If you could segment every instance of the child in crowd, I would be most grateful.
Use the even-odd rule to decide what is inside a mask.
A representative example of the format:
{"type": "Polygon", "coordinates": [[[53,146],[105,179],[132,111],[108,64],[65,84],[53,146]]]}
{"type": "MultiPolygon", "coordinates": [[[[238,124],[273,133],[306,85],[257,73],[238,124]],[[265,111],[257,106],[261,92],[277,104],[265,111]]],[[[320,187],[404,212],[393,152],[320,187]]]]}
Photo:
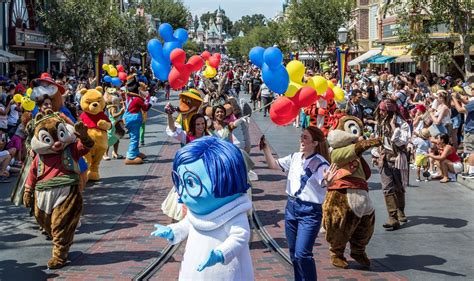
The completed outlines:
{"type": "MultiPolygon", "coordinates": [[[[418,137],[415,137],[413,141],[413,145],[415,149],[415,164],[417,168],[417,177],[416,181],[421,181],[421,167],[426,171],[428,170],[428,163],[429,163],[427,155],[431,146],[429,129],[423,128],[420,133],[418,137]]],[[[428,177],[425,176],[428,175],[424,173],[425,178],[426,177],[425,181],[428,181],[428,177]]]]}

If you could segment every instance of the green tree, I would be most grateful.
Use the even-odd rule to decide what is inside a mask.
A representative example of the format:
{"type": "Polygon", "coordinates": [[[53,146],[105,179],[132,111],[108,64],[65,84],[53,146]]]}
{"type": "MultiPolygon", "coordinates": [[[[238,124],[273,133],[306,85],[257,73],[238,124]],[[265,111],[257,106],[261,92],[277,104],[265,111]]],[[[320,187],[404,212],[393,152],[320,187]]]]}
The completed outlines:
{"type": "Polygon", "coordinates": [[[252,15],[246,15],[244,16],[240,19],[235,22],[232,29],[231,34],[233,37],[238,36],[238,35],[241,30],[244,34],[246,34],[252,29],[255,27],[260,26],[265,26],[267,20],[264,15],[260,14],[256,14],[252,15]]]}
{"type": "Polygon", "coordinates": [[[317,60],[321,60],[324,53],[327,48],[334,45],[337,40],[337,31],[342,25],[346,24],[351,20],[353,7],[355,1],[347,0],[291,0],[288,7],[288,12],[286,26],[291,39],[297,40],[299,49],[315,52],[317,60]]]}
{"type": "Polygon", "coordinates": [[[228,51],[230,56],[239,59],[248,57],[248,54],[251,49],[256,46],[260,46],[265,48],[274,46],[275,44],[285,55],[289,51],[284,27],[282,23],[274,22],[268,22],[267,26],[258,26],[249,31],[244,37],[237,37],[227,44],[228,51]]]}
{"type": "Polygon", "coordinates": [[[191,56],[196,55],[200,55],[202,51],[200,46],[195,42],[191,40],[189,40],[183,45],[183,49],[186,53],[188,58],[191,56]]]}
{"type": "Polygon", "coordinates": [[[448,1],[444,0],[394,0],[386,9],[398,15],[397,19],[400,27],[397,31],[399,37],[402,42],[406,42],[412,50],[412,55],[418,60],[422,57],[435,56],[438,61],[444,64],[451,62],[459,71],[467,79],[473,75],[472,70],[472,61],[470,57],[470,48],[472,44],[471,38],[471,34],[474,30],[472,24],[474,4],[473,0],[452,0],[448,1]],[[436,39],[431,36],[432,32],[436,32],[443,28],[449,35],[443,40],[436,39]],[[460,66],[453,58],[455,53],[462,53],[464,56],[464,65],[460,66]],[[455,43],[456,40],[459,44],[455,43]]]}
{"type": "Polygon", "coordinates": [[[142,1],[142,5],[143,3],[145,8],[145,13],[150,13],[153,17],[158,19],[160,23],[167,23],[171,24],[175,28],[186,28],[188,20],[188,16],[190,13],[188,9],[181,0],[148,0],[146,1],[142,1]]]}
{"type": "Polygon", "coordinates": [[[126,65],[130,65],[131,58],[135,55],[146,51],[146,45],[151,36],[148,31],[145,18],[131,13],[122,13],[116,15],[114,18],[114,27],[111,31],[112,44],[112,48],[116,50],[120,55],[123,61],[126,65]]]}
{"type": "Polygon", "coordinates": [[[37,6],[39,21],[43,23],[44,32],[49,40],[55,48],[61,51],[66,57],[70,61],[77,65],[79,65],[89,60],[93,54],[97,54],[100,50],[104,50],[110,46],[110,35],[113,28],[113,17],[104,16],[104,11],[113,13],[110,0],[45,0],[42,4],[37,6]]]}

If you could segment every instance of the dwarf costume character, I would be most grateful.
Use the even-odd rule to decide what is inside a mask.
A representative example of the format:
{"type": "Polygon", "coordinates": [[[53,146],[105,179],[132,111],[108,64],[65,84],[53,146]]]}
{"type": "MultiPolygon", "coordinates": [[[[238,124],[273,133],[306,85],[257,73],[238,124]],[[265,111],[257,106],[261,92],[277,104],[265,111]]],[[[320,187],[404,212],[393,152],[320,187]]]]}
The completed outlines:
{"type": "Polygon", "coordinates": [[[23,199],[24,205],[28,208],[34,205],[34,214],[38,223],[52,239],[53,245],[52,257],[48,262],[48,268],[53,269],[65,266],[68,256],[69,249],[73,242],[74,233],[80,218],[83,206],[83,199],[79,187],[80,181],[78,159],[86,154],[95,143],[89,136],[86,127],[82,122],[77,123],[74,127],[66,123],[58,114],[48,110],[45,115],[38,113],[35,119],[34,137],[32,139],[32,148],[36,155],[28,172],[23,199]]]}
{"type": "Polygon", "coordinates": [[[142,111],[146,112],[151,108],[151,104],[147,103],[143,97],[139,94],[139,83],[136,75],[127,76],[127,93],[125,106],[126,108],[123,118],[130,137],[129,147],[126,155],[125,164],[129,165],[132,164],[142,164],[144,160],[147,156],[139,151],[140,129],[142,125],[143,121],[142,111]]]}
{"type": "Polygon", "coordinates": [[[361,140],[363,124],[358,118],[351,116],[345,116],[338,121],[328,135],[328,142],[331,148],[331,162],[337,165],[338,169],[331,185],[328,190],[323,207],[323,224],[326,231],[326,239],[330,245],[329,250],[332,264],[337,267],[348,268],[348,264],[344,254],[346,243],[350,243],[351,251],[350,256],[361,265],[369,267],[371,262],[364,251],[370,240],[374,230],[375,215],[373,206],[368,193],[368,185],[367,181],[371,174],[370,168],[361,154],[368,149],[381,144],[381,139],[361,140]]]}

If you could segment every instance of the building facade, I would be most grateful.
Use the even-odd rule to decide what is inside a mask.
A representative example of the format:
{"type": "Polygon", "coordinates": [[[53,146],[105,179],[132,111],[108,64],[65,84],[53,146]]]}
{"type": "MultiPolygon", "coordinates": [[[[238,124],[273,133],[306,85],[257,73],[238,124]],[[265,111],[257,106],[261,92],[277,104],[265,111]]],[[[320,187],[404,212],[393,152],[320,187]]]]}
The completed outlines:
{"type": "Polygon", "coordinates": [[[216,17],[210,17],[209,21],[207,24],[207,29],[204,29],[202,23],[200,23],[195,30],[193,27],[192,20],[192,16],[190,16],[190,24],[187,25],[190,27],[188,31],[190,40],[195,41],[201,48],[201,49],[210,51],[211,53],[215,52],[226,53],[226,44],[232,40],[231,36],[224,31],[224,25],[223,16],[225,15],[225,11],[219,7],[216,14],[216,17]]]}

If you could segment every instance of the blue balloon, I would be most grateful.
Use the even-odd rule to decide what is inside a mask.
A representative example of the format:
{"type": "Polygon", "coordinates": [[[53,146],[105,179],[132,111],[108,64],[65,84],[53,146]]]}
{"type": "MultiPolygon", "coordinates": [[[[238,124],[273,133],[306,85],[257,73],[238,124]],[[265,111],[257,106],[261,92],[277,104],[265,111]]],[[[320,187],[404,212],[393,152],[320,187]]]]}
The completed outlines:
{"type": "Polygon", "coordinates": [[[148,51],[153,59],[155,60],[162,61],[163,59],[163,50],[161,42],[157,39],[152,39],[148,41],[147,47],[148,51]]]}
{"type": "Polygon", "coordinates": [[[185,29],[181,28],[179,28],[174,32],[174,36],[177,40],[183,44],[188,40],[188,33],[185,29]]]}
{"type": "Polygon", "coordinates": [[[169,41],[173,40],[173,30],[172,26],[168,23],[162,23],[159,28],[159,32],[160,36],[165,40],[163,41],[169,41]]]}
{"type": "Polygon", "coordinates": [[[182,44],[178,41],[172,41],[170,42],[165,42],[163,48],[163,53],[164,61],[169,63],[168,64],[172,63],[171,62],[170,59],[170,55],[173,50],[175,49],[182,48],[182,44]]]}
{"type": "Polygon", "coordinates": [[[281,67],[271,68],[265,63],[262,69],[262,77],[264,82],[268,87],[272,91],[279,94],[284,94],[288,88],[289,80],[289,76],[287,70],[282,64],[281,67]]]}
{"type": "Polygon", "coordinates": [[[267,48],[264,53],[264,62],[271,68],[275,68],[281,65],[282,65],[283,57],[283,55],[279,49],[275,47],[269,47],[271,48],[267,48]]]}
{"type": "Polygon", "coordinates": [[[109,75],[105,75],[103,79],[104,82],[109,83],[110,83],[112,79],[109,75]]]}
{"type": "Polygon", "coordinates": [[[252,48],[249,53],[249,57],[252,63],[258,67],[261,68],[263,67],[263,60],[265,49],[262,47],[258,46],[253,48],[252,48]]]}
{"type": "Polygon", "coordinates": [[[151,65],[152,70],[155,77],[162,81],[166,81],[168,80],[168,76],[171,69],[170,64],[164,64],[159,62],[155,60],[152,60],[151,65]]]}
{"type": "Polygon", "coordinates": [[[111,78],[111,84],[114,86],[121,86],[122,82],[121,81],[118,77],[115,77],[111,78]]]}

